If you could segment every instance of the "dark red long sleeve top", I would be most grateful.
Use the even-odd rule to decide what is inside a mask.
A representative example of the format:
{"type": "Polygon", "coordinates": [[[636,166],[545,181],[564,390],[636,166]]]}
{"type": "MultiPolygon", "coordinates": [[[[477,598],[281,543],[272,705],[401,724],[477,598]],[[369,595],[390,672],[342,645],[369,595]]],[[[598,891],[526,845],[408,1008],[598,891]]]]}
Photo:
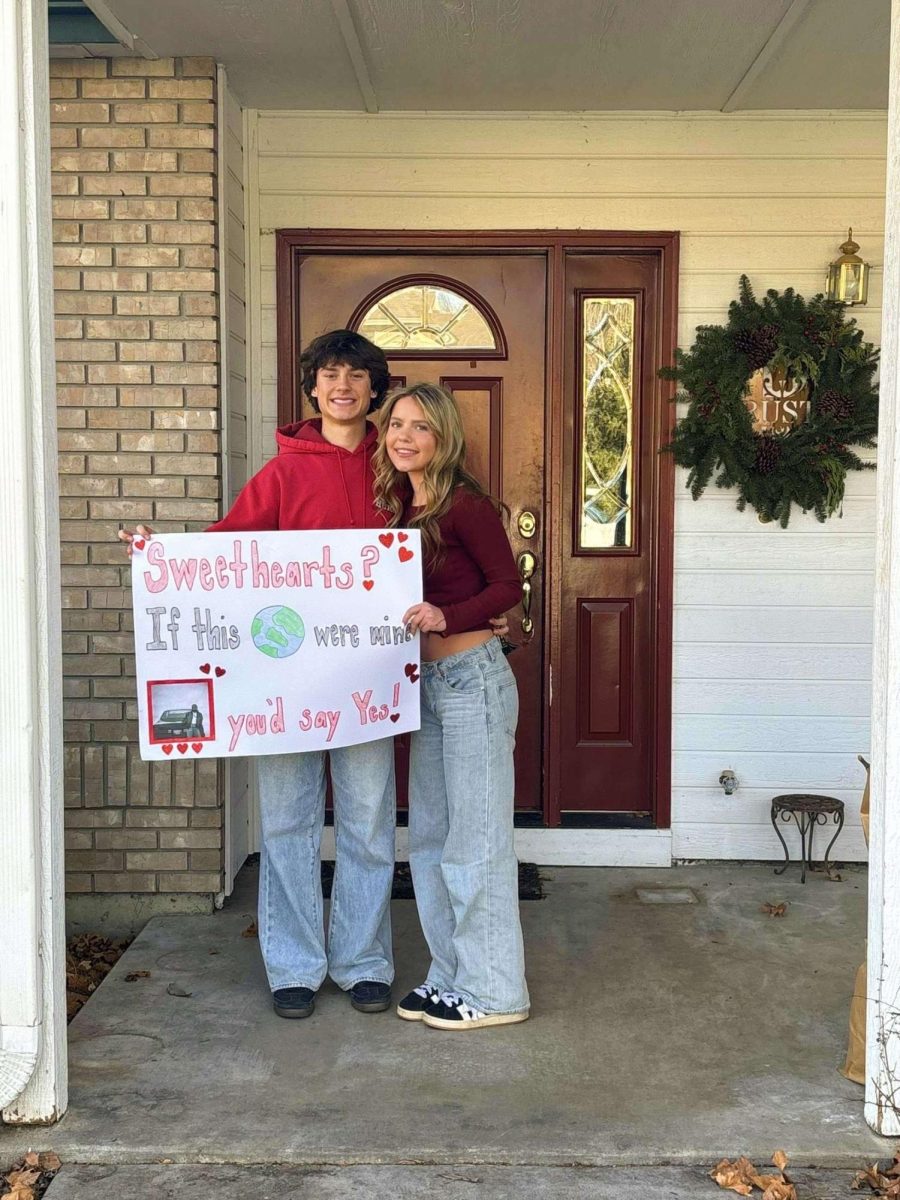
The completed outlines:
{"type": "MultiPolygon", "coordinates": [[[[426,564],[424,579],[424,599],[441,610],[446,620],[446,635],[491,628],[488,618],[500,615],[521,601],[521,585],[512,551],[502,522],[492,502],[458,486],[451,508],[440,521],[441,551],[436,563],[426,564]]],[[[415,515],[416,508],[407,510],[408,519],[415,515]]]]}

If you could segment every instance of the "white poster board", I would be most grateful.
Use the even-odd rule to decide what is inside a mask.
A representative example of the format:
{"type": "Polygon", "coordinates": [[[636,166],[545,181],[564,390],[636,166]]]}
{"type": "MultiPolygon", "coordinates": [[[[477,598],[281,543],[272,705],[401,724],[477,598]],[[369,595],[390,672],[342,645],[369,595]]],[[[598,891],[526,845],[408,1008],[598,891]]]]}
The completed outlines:
{"type": "Polygon", "coordinates": [[[162,534],[132,541],[132,579],[141,757],[170,760],[288,753],[353,745],[419,728],[419,641],[401,623],[407,609],[422,599],[421,545],[418,530],[357,530],[293,532],[162,534]]]}

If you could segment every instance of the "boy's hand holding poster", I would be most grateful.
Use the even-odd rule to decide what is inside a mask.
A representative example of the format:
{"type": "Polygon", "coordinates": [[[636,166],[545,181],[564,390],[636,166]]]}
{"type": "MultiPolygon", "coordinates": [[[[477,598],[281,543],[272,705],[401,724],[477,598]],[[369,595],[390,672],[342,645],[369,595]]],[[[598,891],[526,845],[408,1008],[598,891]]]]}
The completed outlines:
{"type": "Polygon", "coordinates": [[[419,728],[419,640],[402,626],[403,613],[422,600],[421,538],[417,531],[356,530],[352,531],[162,534],[132,542],[132,578],[141,756],[148,760],[292,753],[353,745],[419,728]]]}

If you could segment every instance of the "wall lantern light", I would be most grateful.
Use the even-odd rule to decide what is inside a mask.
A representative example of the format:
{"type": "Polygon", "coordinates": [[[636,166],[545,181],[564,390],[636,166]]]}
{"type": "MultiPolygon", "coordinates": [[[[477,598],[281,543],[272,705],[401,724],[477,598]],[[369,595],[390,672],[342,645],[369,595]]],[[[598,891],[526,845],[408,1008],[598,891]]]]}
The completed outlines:
{"type": "Polygon", "coordinates": [[[868,281],[870,268],[856,253],[860,247],[852,238],[852,229],[848,229],[848,240],[841,245],[842,255],[830,264],[826,287],[827,298],[842,302],[848,305],[864,305],[867,300],[868,281]]]}

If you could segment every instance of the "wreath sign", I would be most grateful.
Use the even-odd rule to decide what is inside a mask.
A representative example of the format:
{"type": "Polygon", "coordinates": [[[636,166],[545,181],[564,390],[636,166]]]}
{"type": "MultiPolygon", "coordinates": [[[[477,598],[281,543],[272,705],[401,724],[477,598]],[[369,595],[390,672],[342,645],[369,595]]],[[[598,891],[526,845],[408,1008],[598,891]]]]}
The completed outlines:
{"type": "Polygon", "coordinates": [[[788,524],[793,503],[824,521],[842,506],[847,470],[874,469],[874,463],[864,461],[850,447],[876,447],[878,392],[872,381],[879,357],[840,303],[816,294],[809,302],[789,288],[781,294],[772,288],[757,302],[747,276],[741,276],[738,300],[730,303],[727,325],[698,327],[695,343],[688,353],[677,349],[675,366],[661,369],[660,376],[680,382],[676,401],[690,405],[668,447],[678,464],[689,469],[687,484],[695,501],[701,496],[715,473],[715,486],[738,488],[737,508],[754,507],[761,520],[788,524]],[[779,415],[774,422],[766,419],[772,409],[779,415]]]}

